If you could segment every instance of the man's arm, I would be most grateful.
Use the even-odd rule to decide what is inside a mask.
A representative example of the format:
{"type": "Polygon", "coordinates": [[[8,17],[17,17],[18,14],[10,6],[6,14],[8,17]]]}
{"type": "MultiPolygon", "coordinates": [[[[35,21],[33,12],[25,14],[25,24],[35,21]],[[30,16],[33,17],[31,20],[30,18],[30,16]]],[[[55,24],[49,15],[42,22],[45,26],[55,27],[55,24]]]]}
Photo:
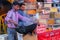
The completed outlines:
{"type": "Polygon", "coordinates": [[[10,10],[7,14],[6,18],[5,16],[5,21],[8,23],[12,23],[16,25],[17,25],[17,23],[11,19],[13,14],[12,13],[10,10]]]}
{"type": "Polygon", "coordinates": [[[5,16],[5,21],[9,22],[12,21],[11,17],[12,13],[9,11],[7,14],[6,18],[5,16]]]}
{"type": "Polygon", "coordinates": [[[18,13],[18,18],[23,21],[31,21],[31,19],[27,17],[23,16],[19,14],[18,13]]]}

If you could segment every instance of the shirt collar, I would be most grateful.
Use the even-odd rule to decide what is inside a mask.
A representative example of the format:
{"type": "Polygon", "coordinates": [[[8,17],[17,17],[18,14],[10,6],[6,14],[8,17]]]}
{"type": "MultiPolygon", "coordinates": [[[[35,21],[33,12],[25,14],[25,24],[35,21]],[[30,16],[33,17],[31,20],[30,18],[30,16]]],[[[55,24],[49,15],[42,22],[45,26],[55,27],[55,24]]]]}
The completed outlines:
{"type": "Polygon", "coordinates": [[[19,10],[23,12],[23,10],[19,9],[19,10]]]}
{"type": "Polygon", "coordinates": [[[12,8],[13,13],[14,12],[18,12],[16,10],[12,8]]]}

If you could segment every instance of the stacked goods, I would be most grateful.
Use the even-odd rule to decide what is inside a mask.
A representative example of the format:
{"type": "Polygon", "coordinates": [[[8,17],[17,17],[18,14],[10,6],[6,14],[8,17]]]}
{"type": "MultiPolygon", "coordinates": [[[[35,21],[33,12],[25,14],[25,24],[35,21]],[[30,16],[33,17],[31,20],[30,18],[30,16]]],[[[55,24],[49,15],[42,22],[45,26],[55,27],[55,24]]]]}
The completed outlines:
{"type": "Polygon", "coordinates": [[[54,24],[55,23],[54,19],[49,19],[48,22],[48,24],[54,24]]]}
{"type": "Polygon", "coordinates": [[[50,11],[51,12],[58,12],[58,9],[56,7],[52,7],[50,11]]]}
{"type": "Polygon", "coordinates": [[[28,1],[27,0],[24,0],[27,1],[27,2],[24,3],[26,4],[26,9],[25,11],[27,14],[32,14],[33,15],[33,14],[36,14],[36,0],[28,0],[28,1]],[[29,1],[29,2],[28,1],[29,1]]]}
{"type": "Polygon", "coordinates": [[[45,7],[53,7],[50,5],[53,5],[49,3],[45,3],[44,6],[45,7]]]}
{"type": "MultiPolygon", "coordinates": [[[[40,33],[38,34],[38,40],[60,40],[60,36],[59,35],[60,35],[60,13],[59,13],[60,6],[59,6],[60,5],[59,2],[56,0],[56,2],[51,2],[52,0],[47,0],[44,2],[44,5],[43,8],[42,8],[42,6],[39,8],[38,9],[41,9],[41,10],[40,10],[41,12],[38,13],[40,14],[40,23],[46,24],[45,25],[47,25],[47,26],[45,26],[46,28],[45,27],[46,31],[43,32],[43,31],[42,32],[40,31],[40,33]],[[45,21],[41,19],[45,19],[45,21]],[[43,9],[43,11],[41,11],[43,9]],[[52,4],[54,4],[52,5],[52,4]],[[50,1],[50,2],[49,1],[50,1]],[[56,3],[57,2],[57,3],[56,3]],[[41,8],[42,8],[42,9],[41,8]]],[[[44,30],[43,28],[42,30],[44,30]]],[[[39,28],[40,26],[38,27],[39,28]]],[[[53,1],[54,1],[54,0],[53,1]]],[[[43,26],[42,27],[43,27],[43,26]]],[[[38,31],[39,31],[39,30],[38,31]]]]}
{"type": "Polygon", "coordinates": [[[60,18],[60,14],[58,12],[56,15],[55,13],[55,18],[60,18]]]}
{"type": "Polygon", "coordinates": [[[57,24],[60,24],[60,19],[55,19],[55,23],[57,24]]]}

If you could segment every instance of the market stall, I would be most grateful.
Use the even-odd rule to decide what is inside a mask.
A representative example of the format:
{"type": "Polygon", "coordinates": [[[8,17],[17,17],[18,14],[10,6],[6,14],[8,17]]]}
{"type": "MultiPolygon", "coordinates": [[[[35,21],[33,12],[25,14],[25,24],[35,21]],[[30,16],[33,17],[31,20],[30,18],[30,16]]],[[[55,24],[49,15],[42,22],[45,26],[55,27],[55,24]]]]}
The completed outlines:
{"type": "MultiPolygon", "coordinates": [[[[38,40],[60,40],[60,3],[59,3],[60,1],[55,1],[55,0],[42,0],[42,1],[41,0],[29,0],[27,1],[27,0],[24,0],[25,3],[26,4],[26,9],[25,12],[30,15],[31,17],[34,17],[37,14],[39,15],[35,17],[39,18],[39,22],[40,24],[37,25],[37,27],[35,31],[36,32],[37,38],[38,40]],[[38,1],[38,2],[37,1],[38,1]],[[32,15],[32,16],[31,15],[32,15]]],[[[6,14],[4,14],[0,16],[0,34],[2,32],[6,33],[6,25],[4,24],[4,20],[3,17],[5,17],[6,16],[6,14]],[[1,31],[2,29],[3,31],[1,31]],[[1,27],[2,27],[2,28],[1,27]]],[[[29,39],[31,36],[27,35],[24,37],[24,40],[27,40],[26,38],[28,37],[28,40],[31,40],[29,39]]],[[[7,0],[12,3],[10,0],[7,0]]],[[[32,38],[36,36],[33,36],[32,38]]],[[[34,38],[33,40],[35,40],[34,38]]],[[[13,1],[14,1],[14,0],[13,1]]],[[[19,0],[18,0],[19,1],[19,0]]]]}

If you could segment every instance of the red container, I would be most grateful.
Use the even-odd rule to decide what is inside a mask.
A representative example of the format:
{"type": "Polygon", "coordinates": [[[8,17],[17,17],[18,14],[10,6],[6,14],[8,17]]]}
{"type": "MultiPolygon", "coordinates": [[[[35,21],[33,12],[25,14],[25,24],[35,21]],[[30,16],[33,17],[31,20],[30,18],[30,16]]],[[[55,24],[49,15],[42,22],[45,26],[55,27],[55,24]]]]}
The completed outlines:
{"type": "Polygon", "coordinates": [[[49,32],[46,32],[38,34],[38,40],[46,40],[51,39],[50,36],[49,32]]]}
{"type": "Polygon", "coordinates": [[[56,39],[59,40],[60,40],[60,30],[59,29],[54,31],[55,33],[56,39]]]}
{"type": "Polygon", "coordinates": [[[56,40],[56,37],[54,31],[52,31],[51,30],[50,35],[51,40],[56,40]]]}
{"type": "Polygon", "coordinates": [[[60,29],[56,30],[54,30],[50,32],[46,32],[39,34],[38,35],[38,40],[60,40],[60,29]]]}

